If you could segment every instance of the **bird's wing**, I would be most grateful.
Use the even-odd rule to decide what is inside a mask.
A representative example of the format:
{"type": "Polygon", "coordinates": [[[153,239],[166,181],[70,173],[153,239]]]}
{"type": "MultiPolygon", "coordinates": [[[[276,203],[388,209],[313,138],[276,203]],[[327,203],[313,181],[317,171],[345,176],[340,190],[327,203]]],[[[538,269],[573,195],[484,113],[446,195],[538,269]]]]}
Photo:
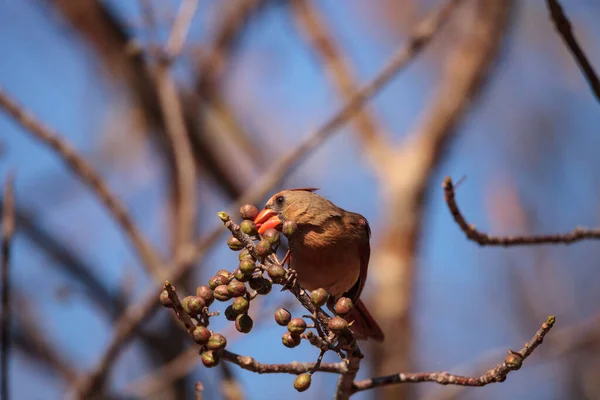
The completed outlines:
{"type": "Polygon", "coordinates": [[[355,303],[359,298],[365,285],[367,279],[367,275],[370,256],[370,233],[371,235],[370,227],[367,221],[363,216],[360,221],[364,226],[364,240],[360,240],[357,248],[360,261],[360,272],[359,277],[355,285],[347,292],[347,296],[355,303]]]}

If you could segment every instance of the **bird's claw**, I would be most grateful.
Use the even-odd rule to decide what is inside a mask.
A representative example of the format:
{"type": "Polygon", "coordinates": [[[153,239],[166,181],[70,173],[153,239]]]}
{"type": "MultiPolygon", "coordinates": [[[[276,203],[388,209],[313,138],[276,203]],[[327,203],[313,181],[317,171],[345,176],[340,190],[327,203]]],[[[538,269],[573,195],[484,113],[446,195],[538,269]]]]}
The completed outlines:
{"type": "Polygon", "coordinates": [[[285,280],[283,286],[282,291],[287,290],[285,289],[290,289],[296,285],[297,283],[297,272],[293,269],[288,269],[287,272],[285,280]]]}

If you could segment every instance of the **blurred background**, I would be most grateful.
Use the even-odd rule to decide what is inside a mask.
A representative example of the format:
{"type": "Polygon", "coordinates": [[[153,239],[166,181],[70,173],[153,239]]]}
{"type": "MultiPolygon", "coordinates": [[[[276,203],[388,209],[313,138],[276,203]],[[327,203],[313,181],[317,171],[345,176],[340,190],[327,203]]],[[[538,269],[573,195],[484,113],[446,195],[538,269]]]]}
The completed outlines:
{"type": "MultiPolygon", "coordinates": [[[[448,20],[433,37],[371,101],[255,201],[259,207],[274,192],[290,187],[313,186],[341,207],[366,215],[373,229],[370,275],[364,297],[388,336],[382,347],[367,343],[359,378],[402,372],[443,370],[477,376],[503,360],[507,348],[518,350],[551,313],[557,316],[557,327],[521,370],[510,374],[505,382],[480,388],[459,388],[428,383],[360,393],[356,399],[502,399],[600,399],[600,249],[596,242],[512,248],[481,247],[466,238],[448,212],[441,185],[444,176],[467,179],[457,188],[457,200],[468,221],[484,231],[499,234],[565,233],[578,226],[600,226],[600,105],[553,25],[545,2],[488,1],[465,0],[452,7],[448,20]]],[[[207,238],[220,225],[214,213],[226,208],[258,182],[264,172],[335,114],[357,88],[372,80],[395,52],[406,47],[418,28],[443,1],[369,0],[199,0],[185,42],[167,73],[174,80],[196,169],[194,237],[207,238]]],[[[175,158],[156,81],[165,46],[182,3],[178,0],[0,0],[0,86],[30,112],[72,145],[102,176],[164,260],[173,256],[179,193],[175,158]]],[[[95,369],[112,340],[115,322],[128,306],[137,304],[160,285],[147,271],[123,230],[94,194],[55,154],[0,109],[0,178],[15,173],[17,226],[11,274],[14,298],[13,349],[10,371],[11,394],[17,399],[60,399],[70,393],[76,381],[95,369]]],[[[196,381],[204,385],[204,399],[332,398],[337,376],[317,373],[307,394],[294,391],[292,375],[257,375],[232,365],[207,370],[200,363],[196,348],[167,310],[155,309],[109,363],[106,378],[93,390],[94,398],[135,399],[194,399],[196,381]]],[[[224,318],[214,318],[215,330],[228,334],[230,350],[267,362],[314,361],[319,351],[305,343],[292,350],[281,346],[282,329],[273,322],[272,313],[283,304],[301,313],[286,291],[253,302],[254,330],[248,335],[238,334],[224,318]]],[[[562,1],[578,39],[593,64],[600,67],[600,3],[588,0],[562,1]]],[[[237,255],[227,248],[224,228],[218,238],[191,263],[177,289],[189,293],[220,269],[236,269],[237,255]]]]}

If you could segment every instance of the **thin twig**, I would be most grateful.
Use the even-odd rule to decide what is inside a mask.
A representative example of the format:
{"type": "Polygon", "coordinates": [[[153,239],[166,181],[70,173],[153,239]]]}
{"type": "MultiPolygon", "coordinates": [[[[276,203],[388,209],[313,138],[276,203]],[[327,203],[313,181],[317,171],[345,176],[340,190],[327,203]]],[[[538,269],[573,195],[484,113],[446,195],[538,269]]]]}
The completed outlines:
{"type": "Polygon", "coordinates": [[[173,60],[178,57],[182,50],[190,29],[191,23],[198,7],[199,0],[182,0],[182,2],[169,37],[165,50],[165,52],[171,60],[173,60]]]}
{"type": "Polygon", "coordinates": [[[466,235],[469,239],[483,246],[511,246],[526,245],[549,244],[569,244],[586,239],[600,239],[600,229],[589,229],[579,227],[568,233],[558,234],[549,234],[524,236],[520,235],[516,236],[493,236],[477,230],[475,226],[470,224],[466,221],[459,208],[455,198],[455,188],[450,177],[446,177],[443,183],[444,195],[447,206],[455,221],[466,235]]]}
{"type": "Polygon", "coordinates": [[[551,18],[554,23],[556,29],[572,54],[588,83],[597,100],[600,101],[600,80],[596,72],[590,63],[585,53],[580,46],[573,33],[571,24],[564,12],[561,6],[557,0],[547,0],[546,2],[550,13],[551,18]]]}
{"type": "Polygon", "coordinates": [[[5,181],[3,199],[4,207],[2,215],[2,269],[1,273],[2,279],[1,287],[2,291],[2,295],[1,299],[2,303],[1,338],[1,354],[0,364],[1,370],[0,387],[0,398],[7,400],[9,399],[9,377],[10,345],[11,307],[10,280],[10,272],[9,268],[11,252],[11,244],[15,229],[14,196],[13,178],[10,174],[5,181]]]}
{"type": "MultiPolygon", "coordinates": [[[[296,374],[296,375],[309,372],[313,370],[316,364],[315,362],[299,362],[295,361],[284,364],[266,364],[258,362],[252,357],[239,355],[229,351],[225,350],[221,358],[241,367],[242,368],[256,373],[263,374],[279,373],[296,374]]],[[[316,370],[320,372],[339,373],[346,367],[342,361],[337,363],[321,363],[316,370]]]]}
{"type": "MultiPolygon", "coordinates": [[[[313,5],[311,0],[294,0],[289,3],[300,28],[300,33],[305,37],[325,68],[324,69],[340,95],[343,99],[351,98],[356,92],[356,86],[351,67],[336,44],[328,29],[327,25],[320,17],[317,9],[313,5]]],[[[367,150],[371,160],[376,162],[381,154],[383,148],[388,145],[381,133],[381,129],[378,125],[375,118],[368,111],[367,107],[357,111],[352,119],[363,145],[367,150]]],[[[421,43],[422,49],[425,43],[421,43]]]]}
{"type": "Polygon", "coordinates": [[[485,372],[483,375],[476,377],[469,377],[451,374],[446,372],[408,373],[403,373],[373,378],[354,382],[353,387],[353,393],[382,386],[405,383],[433,382],[444,385],[449,385],[472,386],[477,387],[486,385],[497,382],[503,382],[511,371],[520,369],[524,360],[528,358],[538,346],[542,343],[544,338],[552,328],[555,322],[555,317],[550,315],[533,337],[522,349],[517,352],[509,350],[508,354],[503,362],[485,372]]]}
{"type": "Polygon", "coordinates": [[[176,251],[180,251],[184,245],[192,239],[196,220],[196,166],[188,133],[186,127],[183,110],[175,82],[170,71],[171,62],[178,56],[185,41],[192,20],[198,5],[198,0],[183,0],[168,42],[164,50],[169,56],[169,61],[159,63],[156,71],[157,89],[167,132],[172,143],[177,176],[177,183],[179,202],[177,209],[177,220],[175,236],[176,251]]]}
{"type": "Polygon", "coordinates": [[[144,265],[153,276],[164,278],[163,262],[159,255],[138,229],[120,201],[110,190],[108,186],[99,174],[75,149],[56,133],[44,125],[20,105],[0,86],[0,105],[7,113],[24,127],[29,133],[56,152],[67,166],[90,188],[91,188],[123,229],[133,244],[142,260],[144,265]]]}

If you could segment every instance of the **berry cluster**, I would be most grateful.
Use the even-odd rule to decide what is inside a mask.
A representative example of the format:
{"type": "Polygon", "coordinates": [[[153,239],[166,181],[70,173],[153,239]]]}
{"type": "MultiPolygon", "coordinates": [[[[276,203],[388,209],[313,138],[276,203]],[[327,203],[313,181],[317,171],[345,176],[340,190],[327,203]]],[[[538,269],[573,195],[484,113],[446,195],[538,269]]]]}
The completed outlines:
{"type": "MultiPolygon", "coordinates": [[[[311,383],[312,374],[317,370],[326,351],[336,351],[343,359],[345,351],[357,351],[356,343],[351,331],[351,323],[342,317],[349,315],[353,305],[349,298],[342,297],[331,307],[333,301],[325,289],[316,289],[309,294],[296,283],[294,271],[284,267],[275,253],[281,241],[280,234],[276,229],[270,229],[259,235],[254,220],[259,212],[255,206],[246,204],[239,209],[243,221],[238,225],[233,222],[227,214],[221,211],[218,215],[232,233],[227,242],[228,248],[238,252],[239,265],[234,271],[220,270],[204,285],[198,287],[195,295],[184,297],[180,303],[181,313],[185,313],[184,321],[194,341],[201,346],[200,354],[203,363],[207,368],[218,365],[227,345],[227,338],[208,329],[209,318],[219,314],[209,309],[214,300],[225,302],[231,301],[224,313],[226,319],[235,323],[235,328],[240,332],[246,334],[252,330],[254,322],[248,314],[252,300],[261,295],[266,295],[271,292],[273,284],[278,284],[291,291],[311,315],[294,318],[288,310],[281,308],[276,311],[274,316],[277,324],[288,327],[282,338],[283,345],[289,348],[297,347],[303,338],[322,351],[312,371],[298,375],[294,383],[295,390],[306,391],[311,383]],[[328,303],[336,315],[332,318],[320,308],[328,303]]],[[[174,287],[170,286],[172,293],[166,288],[160,293],[160,301],[165,307],[176,308],[173,301],[179,301],[174,293],[174,287]]],[[[282,227],[282,231],[288,238],[299,229],[295,223],[286,220],[282,227]]]]}

